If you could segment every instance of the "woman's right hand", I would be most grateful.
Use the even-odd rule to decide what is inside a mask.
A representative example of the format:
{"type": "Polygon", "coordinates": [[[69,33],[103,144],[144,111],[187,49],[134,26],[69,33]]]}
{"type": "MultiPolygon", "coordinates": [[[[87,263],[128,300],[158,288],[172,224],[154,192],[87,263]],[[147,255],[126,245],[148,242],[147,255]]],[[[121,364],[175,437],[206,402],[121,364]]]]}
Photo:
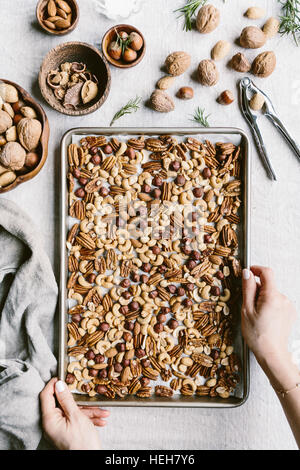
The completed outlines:
{"type": "Polygon", "coordinates": [[[243,295],[242,318],[242,332],[245,340],[259,362],[263,361],[267,358],[287,357],[289,355],[287,345],[291,327],[296,318],[296,312],[292,303],[283,295],[277,290],[274,279],[274,273],[270,268],[258,266],[252,266],[250,271],[246,269],[243,270],[243,295]],[[259,282],[256,282],[255,276],[259,277],[259,282]]]}

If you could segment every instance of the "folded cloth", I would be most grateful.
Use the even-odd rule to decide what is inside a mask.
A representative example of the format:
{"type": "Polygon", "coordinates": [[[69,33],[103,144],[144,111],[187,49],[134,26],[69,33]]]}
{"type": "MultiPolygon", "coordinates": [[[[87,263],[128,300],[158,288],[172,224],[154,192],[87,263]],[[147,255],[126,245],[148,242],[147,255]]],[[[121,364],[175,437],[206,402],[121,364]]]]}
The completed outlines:
{"type": "Polygon", "coordinates": [[[54,327],[54,318],[58,293],[57,286],[50,262],[43,248],[38,232],[30,218],[14,203],[0,198],[0,388],[0,449],[36,449],[40,441],[42,434],[40,423],[39,394],[56,369],[56,360],[53,353],[54,327]]]}

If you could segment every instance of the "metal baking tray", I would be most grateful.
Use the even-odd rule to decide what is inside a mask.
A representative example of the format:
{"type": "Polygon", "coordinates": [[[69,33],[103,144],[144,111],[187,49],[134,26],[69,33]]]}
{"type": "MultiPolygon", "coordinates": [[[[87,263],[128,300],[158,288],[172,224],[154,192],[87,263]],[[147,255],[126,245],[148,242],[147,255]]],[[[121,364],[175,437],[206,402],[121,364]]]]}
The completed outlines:
{"type": "MultiPolygon", "coordinates": [[[[64,380],[68,364],[67,347],[67,324],[68,320],[67,307],[67,288],[68,270],[66,242],[68,211],[67,182],[66,178],[68,162],[67,157],[67,148],[72,141],[72,137],[82,135],[127,136],[154,136],[168,134],[180,136],[192,136],[201,140],[207,139],[213,142],[222,141],[232,141],[241,145],[244,158],[242,167],[243,189],[243,215],[242,232],[240,238],[240,257],[243,267],[249,267],[250,263],[250,146],[247,134],[239,128],[112,128],[75,128],[68,131],[63,137],[61,143],[61,193],[60,214],[61,228],[60,232],[61,238],[60,289],[60,327],[59,350],[59,378],[64,380]]],[[[170,407],[184,407],[223,408],[238,407],[246,402],[249,392],[249,352],[238,327],[239,334],[235,341],[239,343],[238,352],[242,365],[240,373],[240,382],[236,389],[235,394],[227,399],[204,397],[175,395],[171,398],[154,396],[145,399],[130,395],[124,398],[118,398],[112,399],[104,397],[90,397],[84,394],[74,393],[74,398],[80,405],[101,406],[170,407]]]]}

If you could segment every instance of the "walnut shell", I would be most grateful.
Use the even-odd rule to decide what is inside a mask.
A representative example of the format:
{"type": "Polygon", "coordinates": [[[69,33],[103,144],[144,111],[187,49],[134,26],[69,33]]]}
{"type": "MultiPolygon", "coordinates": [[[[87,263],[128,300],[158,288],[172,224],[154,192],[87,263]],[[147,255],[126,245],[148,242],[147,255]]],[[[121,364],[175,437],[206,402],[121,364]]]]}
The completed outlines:
{"type": "Polygon", "coordinates": [[[14,171],[20,170],[24,166],[26,155],[24,148],[17,142],[7,142],[0,152],[0,161],[1,165],[14,171]]]}
{"type": "Polygon", "coordinates": [[[254,49],[262,47],[265,43],[267,38],[263,31],[259,28],[255,26],[248,26],[243,29],[241,34],[240,37],[240,45],[245,48],[252,48],[254,49]]]}
{"type": "Polygon", "coordinates": [[[198,66],[198,78],[201,84],[205,86],[214,86],[218,81],[219,77],[219,73],[215,64],[212,60],[206,59],[200,62],[198,66]]]}
{"type": "Polygon", "coordinates": [[[174,102],[173,100],[165,91],[161,90],[154,90],[150,98],[151,105],[154,110],[160,112],[169,112],[174,110],[175,108],[174,102]]]}
{"type": "Polygon", "coordinates": [[[232,58],[230,62],[230,66],[235,70],[239,72],[245,73],[251,70],[251,66],[249,62],[245,56],[241,53],[236,53],[232,58]]]}
{"type": "Polygon", "coordinates": [[[12,85],[4,83],[0,83],[0,95],[5,102],[11,103],[15,103],[17,102],[19,98],[17,89],[12,85]]]}
{"type": "Polygon", "coordinates": [[[267,51],[260,54],[255,58],[253,63],[252,66],[252,73],[257,76],[262,78],[267,77],[272,74],[276,66],[276,57],[273,51],[267,51]]]}
{"type": "Polygon", "coordinates": [[[216,29],[219,24],[220,20],[220,14],[219,10],[212,5],[211,4],[207,4],[200,8],[197,15],[196,24],[197,29],[200,33],[205,34],[209,33],[216,29]]]}
{"type": "Polygon", "coordinates": [[[41,136],[42,130],[42,126],[40,122],[36,119],[24,118],[18,123],[17,128],[20,143],[25,149],[29,151],[34,150],[38,146],[39,140],[41,136]]]}
{"type": "Polygon", "coordinates": [[[11,116],[5,111],[4,110],[0,110],[0,134],[4,133],[7,129],[11,127],[13,123],[11,116]]]}
{"type": "Polygon", "coordinates": [[[183,74],[189,67],[191,63],[191,56],[187,53],[182,51],[178,51],[172,53],[168,55],[165,61],[165,65],[167,70],[169,74],[173,76],[177,76],[183,74]]]}

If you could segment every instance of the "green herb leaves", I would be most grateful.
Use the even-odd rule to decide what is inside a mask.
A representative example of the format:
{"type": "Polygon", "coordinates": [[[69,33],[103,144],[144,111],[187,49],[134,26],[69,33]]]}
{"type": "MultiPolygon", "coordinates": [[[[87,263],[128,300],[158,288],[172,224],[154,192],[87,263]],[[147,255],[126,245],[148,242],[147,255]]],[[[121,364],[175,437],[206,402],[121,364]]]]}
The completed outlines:
{"type": "Polygon", "coordinates": [[[133,99],[132,99],[115,114],[110,124],[110,126],[112,126],[116,120],[117,120],[126,114],[130,114],[137,111],[139,109],[141,100],[141,97],[137,97],[133,99]]]}

